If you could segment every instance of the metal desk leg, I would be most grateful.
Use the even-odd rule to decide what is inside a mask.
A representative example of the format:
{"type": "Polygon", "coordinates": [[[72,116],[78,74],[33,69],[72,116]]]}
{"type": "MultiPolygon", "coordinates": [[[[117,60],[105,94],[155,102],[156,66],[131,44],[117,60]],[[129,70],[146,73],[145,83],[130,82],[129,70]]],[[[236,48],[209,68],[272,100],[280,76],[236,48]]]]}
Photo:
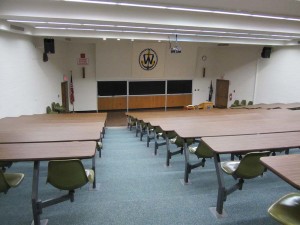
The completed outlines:
{"type": "Polygon", "coordinates": [[[215,153],[214,154],[214,159],[216,172],[217,176],[218,184],[218,190],[217,205],[216,209],[217,213],[222,214],[223,212],[223,204],[226,197],[226,192],[224,180],[223,174],[220,163],[220,158],[219,154],[215,153]]]}
{"type": "Polygon", "coordinates": [[[33,175],[32,188],[32,204],[33,216],[33,220],[32,225],[47,225],[48,221],[48,219],[42,220],[41,222],[40,218],[40,214],[42,213],[42,207],[41,202],[38,198],[38,193],[39,175],[39,170],[40,162],[38,161],[34,161],[33,175]]]}
{"type": "Polygon", "coordinates": [[[39,174],[39,168],[40,162],[38,161],[34,161],[33,177],[32,190],[32,205],[33,215],[34,225],[40,225],[40,213],[41,209],[39,209],[38,198],[38,192],[39,174]]]}
{"type": "Polygon", "coordinates": [[[167,134],[166,137],[166,143],[167,155],[166,162],[166,166],[169,166],[170,162],[171,154],[169,144],[169,139],[167,134]]]}
{"type": "Polygon", "coordinates": [[[157,155],[158,144],[157,141],[157,134],[154,128],[154,144],[155,142],[154,147],[154,155],[157,155]]]}
{"type": "Polygon", "coordinates": [[[96,189],[96,176],[95,161],[95,155],[92,159],[92,168],[94,172],[94,178],[93,185],[93,189],[96,189]]]}
{"type": "Polygon", "coordinates": [[[149,147],[150,139],[150,132],[149,125],[147,125],[147,147],[149,147]]]}
{"type": "Polygon", "coordinates": [[[188,140],[184,139],[184,147],[185,163],[185,168],[184,179],[184,183],[187,184],[188,182],[188,176],[190,171],[189,156],[189,151],[187,149],[187,141],[188,140]]]}
{"type": "Polygon", "coordinates": [[[140,123],[140,141],[142,141],[143,133],[142,123],[140,123]]]}

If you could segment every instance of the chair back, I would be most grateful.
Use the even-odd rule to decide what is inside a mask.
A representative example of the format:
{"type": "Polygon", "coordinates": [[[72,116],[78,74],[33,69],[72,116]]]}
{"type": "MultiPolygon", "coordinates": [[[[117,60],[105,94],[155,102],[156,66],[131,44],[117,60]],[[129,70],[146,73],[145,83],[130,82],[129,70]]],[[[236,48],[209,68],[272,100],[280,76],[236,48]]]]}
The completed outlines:
{"type": "Polygon", "coordinates": [[[55,187],[62,190],[73,190],[81,187],[87,183],[88,179],[86,175],[85,169],[80,160],[76,159],[72,159],[70,160],[55,160],[49,161],[48,166],[48,173],[47,182],[54,186],[55,187]]]}
{"type": "Polygon", "coordinates": [[[205,143],[201,142],[200,142],[196,150],[195,154],[196,154],[198,158],[212,158],[213,156],[213,152],[205,143]]]}
{"type": "Polygon", "coordinates": [[[55,111],[55,102],[53,102],[52,101],[51,106],[52,111],[55,111]]]}
{"type": "Polygon", "coordinates": [[[246,104],[246,100],[242,100],[241,102],[241,106],[245,106],[246,104]]]}
{"type": "Polygon", "coordinates": [[[6,193],[10,188],[10,187],[5,178],[4,174],[0,169],[0,193],[6,193]]]}
{"type": "Polygon", "coordinates": [[[49,106],[47,106],[46,110],[47,114],[51,114],[51,107],[49,106]]]}
{"type": "Polygon", "coordinates": [[[270,152],[266,151],[262,152],[254,152],[248,153],[244,156],[240,162],[238,167],[234,173],[233,175],[239,178],[248,179],[254,178],[258,176],[262,175],[265,170],[265,167],[261,164],[260,159],[261,157],[270,155],[270,152]]]}
{"type": "Polygon", "coordinates": [[[239,100],[235,100],[233,104],[236,106],[239,106],[239,100]]]}
{"type": "Polygon", "coordinates": [[[248,104],[249,105],[253,105],[253,101],[249,101],[248,104]]]}

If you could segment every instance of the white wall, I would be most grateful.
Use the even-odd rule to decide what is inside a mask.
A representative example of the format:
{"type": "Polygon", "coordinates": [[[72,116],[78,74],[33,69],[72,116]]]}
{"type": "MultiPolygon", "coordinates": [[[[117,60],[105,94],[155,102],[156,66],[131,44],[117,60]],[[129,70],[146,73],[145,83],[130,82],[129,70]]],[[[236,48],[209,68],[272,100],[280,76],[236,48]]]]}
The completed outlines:
{"type": "MultiPolygon", "coordinates": [[[[92,111],[97,110],[97,87],[96,76],[95,53],[95,44],[91,43],[83,43],[76,41],[70,41],[65,43],[67,51],[67,58],[65,59],[67,66],[68,64],[68,69],[67,73],[70,76],[72,70],[73,85],[74,89],[74,99],[75,97],[74,106],[74,111],[92,111]],[[81,53],[85,54],[85,58],[88,59],[88,65],[78,65],[78,60],[81,53]],[[85,78],[83,78],[83,66],[85,69],[85,78]]],[[[73,109],[73,107],[70,103],[69,108],[71,112],[73,109]]]]}
{"type": "Polygon", "coordinates": [[[45,64],[42,59],[43,46],[34,41],[32,37],[14,34],[0,31],[0,66],[1,70],[0,75],[0,103],[1,107],[0,114],[0,118],[10,116],[29,115],[31,114],[46,113],[46,106],[51,104],[52,101],[61,102],[60,96],[61,90],[60,84],[62,80],[63,71],[65,66],[63,62],[64,56],[64,46],[58,44],[58,47],[55,56],[49,55],[49,61],[45,64]]]}
{"type": "Polygon", "coordinates": [[[255,96],[255,103],[287,103],[300,102],[300,90],[299,86],[300,82],[300,46],[294,46],[292,47],[273,47],[272,50],[271,57],[268,59],[258,59],[258,69],[257,82],[255,96]]]}
{"type": "Polygon", "coordinates": [[[257,62],[261,49],[261,47],[253,46],[228,46],[198,47],[197,68],[194,81],[193,94],[193,104],[197,104],[208,100],[209,88],[211,81],[212,81],[214,89],[212,101],[215,101],[216,83],[216,79],[222,79],[229,80],[229,94],[232,93],[232,100],[228,100],[228,107],[232,104],[235,99],[241,100],[244,99],[248,101],[253,100],[253,96],[254,90],[257,62]],[[205,77],[203,77],[203,67],[205,67],[206,71],[205,77]],[[204,62],[201,58],[206,55],[206,59],[204,62]]]}

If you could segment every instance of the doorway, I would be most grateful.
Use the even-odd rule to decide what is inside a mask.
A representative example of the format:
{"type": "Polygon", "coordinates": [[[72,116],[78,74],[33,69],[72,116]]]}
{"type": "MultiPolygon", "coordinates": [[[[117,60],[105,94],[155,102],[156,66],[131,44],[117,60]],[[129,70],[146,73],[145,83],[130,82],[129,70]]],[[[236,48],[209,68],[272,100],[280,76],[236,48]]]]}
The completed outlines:
{"type": "Polygon", "coordinates": [[[216,86],[215,104],[215,107],[218,108],[227,108],[228,99],[229,85],[229,80],[225,80],[217,79],[216,86]]]}
{"type": "Polygon", "coordinates": [[[62,105],[66,110],[66,112],[69,112],[69,106],[68,91],[68,83],[69,82],[65,81],[61,83],[61,93],[62,101],[62,105]]]}

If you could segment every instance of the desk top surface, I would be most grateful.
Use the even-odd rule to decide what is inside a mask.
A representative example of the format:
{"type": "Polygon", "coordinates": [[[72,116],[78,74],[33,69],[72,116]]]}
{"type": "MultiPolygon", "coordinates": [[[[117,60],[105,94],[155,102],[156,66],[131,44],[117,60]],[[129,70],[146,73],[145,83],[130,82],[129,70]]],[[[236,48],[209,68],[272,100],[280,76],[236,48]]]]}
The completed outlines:
{"type": "Polygon", "coordinates": [[[0,120],[0,143],[31,143],[36,142],[81,141],[95,141],[100,139],[100,135],[105,123],[106,113],[105,115],[93,114],[61,114],[57,115],[42,115],[24,116],[13,118],[5,118],[0,120]]]}
{"type": "Polygon", "coordinates": [[[38,161],[60,159],[65,159],[76,158],[78,159],[91,158],[95,155],[95,151],[96,143],[92,141],[87,141],[83,142],[67,142],[45,143],[33,143],[11,144],[0,144],[0,160],[7,161],[38,161]]]}
{"type": "Polygon", "coordinates": [[[224,153],[245,152],[255,151],[262,150],[275,150],[300,147],[300,132],[285,132],[281,133],[270,133],[266,134],[244,135],[229,136],[211,137],[205,137],[200,139],[205,143],[215,152],[220,154],[224,153]]]}
{"type": "Polygon", "coordinates": [[[300,190],[300,155],[298,154],[295,154],[291,155],[276,156],[268,157],[263,157],[260,159],[263,165],[264,165],[270,170],[281,178],[295,188],[299,190],[300,190]]]}

